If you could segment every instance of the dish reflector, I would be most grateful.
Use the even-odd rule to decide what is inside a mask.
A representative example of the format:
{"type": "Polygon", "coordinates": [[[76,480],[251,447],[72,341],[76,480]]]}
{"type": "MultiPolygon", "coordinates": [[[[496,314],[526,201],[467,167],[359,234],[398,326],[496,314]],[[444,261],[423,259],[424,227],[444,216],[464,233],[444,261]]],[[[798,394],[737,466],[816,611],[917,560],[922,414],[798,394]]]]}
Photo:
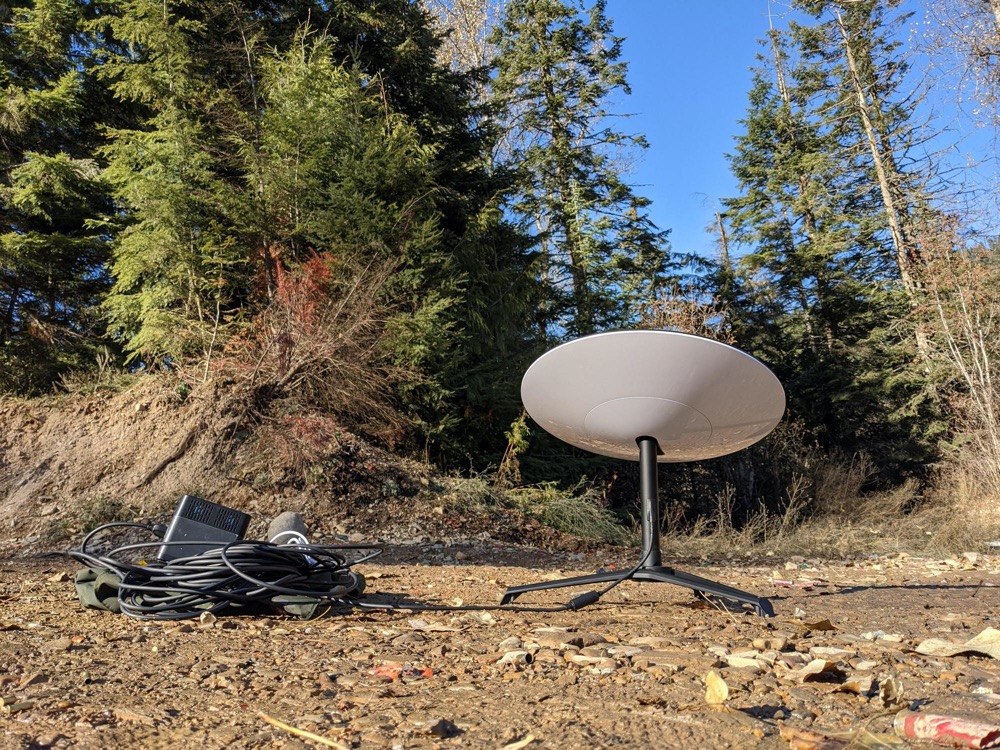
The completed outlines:
{"type": "Polygon", "coordinates": [[[766,366],[745,352],[713,340],[683,333],[645,330],[601,333],[567,342],[543,354],[529,368],[522,379],[521,396],[528,413],[539,425],[565,442],[588,451],[618,458],[638,460],[637,437],[655,437],[661,450],[659,462],[679,462],[708,459],[738,451],[762,439],[778,424],[785,410],[785,396],[780,382],[766,366]]]}

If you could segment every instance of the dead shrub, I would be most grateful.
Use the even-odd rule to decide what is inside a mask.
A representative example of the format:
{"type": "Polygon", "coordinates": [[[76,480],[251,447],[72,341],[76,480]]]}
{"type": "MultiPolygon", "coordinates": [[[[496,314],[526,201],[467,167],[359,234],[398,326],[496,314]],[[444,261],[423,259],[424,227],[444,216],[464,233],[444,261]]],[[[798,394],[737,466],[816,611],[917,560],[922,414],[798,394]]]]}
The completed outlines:
{"type": "Polygon", "coordinates": [[[391,443],[394,436],[402,431],[403,419],[392,404],[392,384],[402,374],[388,363],[381,350],[386,334],[386,308],[381,296],[392,269],[391,264],[374,265],[346,275],[327,254],[315,254],[292,271],[279,273],[276,293],[267,308],[255,318],[244,334],[234,337],[215,364],[215,371],[245,383],[264,405],[275,399],[286,399],[286,410],[293,413],[289,427],[305,436],[307,422],[321,418],[308,415],[312,412],[336,416],[343,424],[391,443]]]}
{"type": "Polygon", "coordinates": [[[642,326],[658,330],[668,330],[697,335],[731,344],[735,341],[729,321],[729,314],[724,304],[714,299],[706,299],[700,291],[693,287],[684,288],[676,284],[658,295],[655,301],[646,309],[642,311],[642,326]]]}

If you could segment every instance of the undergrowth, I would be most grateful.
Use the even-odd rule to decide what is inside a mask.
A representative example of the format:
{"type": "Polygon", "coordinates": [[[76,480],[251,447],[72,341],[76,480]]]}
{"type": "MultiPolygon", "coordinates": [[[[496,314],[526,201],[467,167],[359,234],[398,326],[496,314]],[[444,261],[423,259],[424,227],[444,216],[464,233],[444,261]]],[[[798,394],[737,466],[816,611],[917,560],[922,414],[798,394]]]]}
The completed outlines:
{"type": "MultiPolygon", "coordinates": [[[[739,526],[733,523],[734,491],[730,488],[715,497],[713,511],[684,526],[668,521],[662,531],[662,550],[666,557],[716,559],[803,555],[842,558],[899,552],[942,554],[984,549],[988,541],[1000,538],[1000,525],[982,496],[989,489],[971,469],[955,472],[937,486],[951,489],[925,498],[913,479],[887,490],[868,490],[875,467],[863,454],[845,460],[829,461],[816,466],[809,477],[803,476],[793,483],[778,511],[768,510],[764,503],[739,526]]],[[[482,477],[454,480],[445,492],[448,510],[497,518],[513,510],[570,535],[616,545],[637,545],[640,537],[635,520],[619,516],[605,506],[600,489],[582,483],[566,491],[551,483],[518,487],[503,487],[482,477]]],[[[665,519],[675,518],[671,513],[663,512],[665,519]]]]}

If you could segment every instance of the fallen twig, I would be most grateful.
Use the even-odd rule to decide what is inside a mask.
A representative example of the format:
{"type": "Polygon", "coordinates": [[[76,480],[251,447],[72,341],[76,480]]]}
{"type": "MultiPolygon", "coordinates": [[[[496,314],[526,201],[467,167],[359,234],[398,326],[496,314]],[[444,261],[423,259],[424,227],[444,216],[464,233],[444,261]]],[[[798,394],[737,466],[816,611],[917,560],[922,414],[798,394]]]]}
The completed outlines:
{"type": "Polygon", "coordinates": [[[270,724],[282,730],[304,738],[309,739],[327,746],[341,750],[349,750],[348,746],[338,742],[286,724],[267,715],[262,712],[258,712],[258,717],[270,724]]]}

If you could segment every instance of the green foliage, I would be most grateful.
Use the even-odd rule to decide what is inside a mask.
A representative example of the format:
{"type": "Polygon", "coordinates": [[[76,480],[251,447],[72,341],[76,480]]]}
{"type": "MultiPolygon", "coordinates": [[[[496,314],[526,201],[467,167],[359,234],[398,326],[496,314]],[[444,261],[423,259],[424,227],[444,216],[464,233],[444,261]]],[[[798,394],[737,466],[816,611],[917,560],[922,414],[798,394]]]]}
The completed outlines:
{"type": "Polygon", "coordinates": [[[592,488],[584,489],[579,485],[568,491],[558,488],[555,484],[548,483],[540,485],[522,488],[508,493],[514,502],[526,515],[537,518],[546,525],[576,536],[617,544],[624,544],[635,540],[631,530],[620,524],[618,520],[604,505],[598,491],[592,488]]]}
{"type": "Polygon", "coordinates": [[[642,137],[623,135],[608,126],[608,101],[618,92],[628,93],[625,63],[619,60],[622,38],[615,37],[602,0],[586,11],[561,0],[511,0],[491,40],[497,46],[496,78],[493,84],[493,105],[503,121],[514,123],[506,137],[513,144],[510,159],[518,177],[509,204],[537,239],[541,251],[533,269],[547,289],[536,323],[545,336],[585,334],[634,322],[641,307],[651,303],[669,265],[665,232],[658,231],[645,212],[649,201],[636,195],[622,179],[618,157],[624,149],[645,147],[642,137]]]}
{"type": "MultiPolygon", "coordinates": [[[[851,454],[866,449],[876,456],[885,479],[917,469],[932,456],[937,430],[926,378],[916,366],[912,316],[907,315],[911,298],[886,224],[885,205],[873,175],[870,152],[858,147],[860,127],[848,124],[858,115],[843,108],[849,93],[839,82],[847,73],[840,61],[842,41],[829,21],[814,27],[794,26],[790,39],[774,30],[770,37],[770,58],[756,73],[743,133],[729,161],[742,189],[740,196],[726,200],[726,215],[734,241],[745,249],[724,291],[737,343],[769,362],[785,384],[791,418],[801,420],[817,444],[851,454]]],[[[865,37],[874,45],[865,58],[871,65],[881,53],[888,80],[897,74],[890,44],[880,48],[879,19],[854,6],[848,13],[871,23],[865,37]]],[[[898,120],[913,114],[889,98],[881,108],[898,120]]],[[[812,10],[825,12],[818,2],[812,10]]]]}
{"type": "Polygon", "coordinates": [[[86,365],[97,351],[102,325],[94,310],[108,282],[105,273],[106,239],[94,221],[106,207],[105,191],[90,153],[97,138],[85,99],[91,77],[85,54],[74,46],[83,21],[84,3],[71,0],[43,0],[33,3],[16,3],[0,8],[0,232],[0,390],[31,392],[47,387],[67,370],[86,365]]]}

